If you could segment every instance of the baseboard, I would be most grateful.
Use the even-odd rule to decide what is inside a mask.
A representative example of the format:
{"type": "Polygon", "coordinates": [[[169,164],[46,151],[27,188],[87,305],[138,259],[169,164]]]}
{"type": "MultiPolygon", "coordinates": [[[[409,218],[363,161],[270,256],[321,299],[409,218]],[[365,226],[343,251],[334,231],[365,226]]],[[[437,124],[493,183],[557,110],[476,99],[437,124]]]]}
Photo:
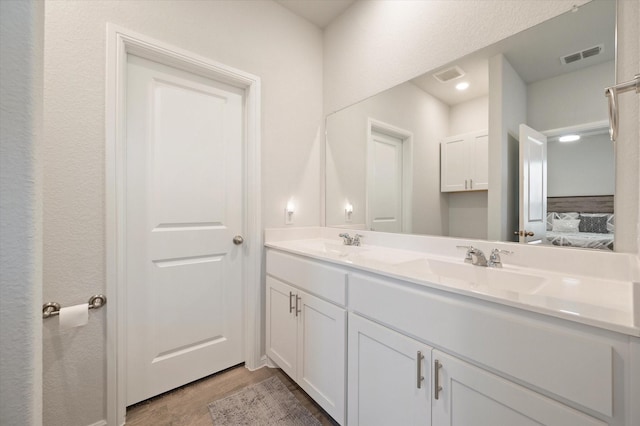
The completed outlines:
{"type": "Polygon", "coordinates": [[[245,367],[250,371],[255,371],[260,369],[266,366],[268,366],[268,362],[266,355],[263,355],[260,359],[259,363],[258,364],[255,368],[248,368],[245,363],[245,367]]]}
{"type": "Polygon", "coordinates": [[[87,426],[107,426],[107,421],[105,420],[101,420],[99,421],[87,426]]]}

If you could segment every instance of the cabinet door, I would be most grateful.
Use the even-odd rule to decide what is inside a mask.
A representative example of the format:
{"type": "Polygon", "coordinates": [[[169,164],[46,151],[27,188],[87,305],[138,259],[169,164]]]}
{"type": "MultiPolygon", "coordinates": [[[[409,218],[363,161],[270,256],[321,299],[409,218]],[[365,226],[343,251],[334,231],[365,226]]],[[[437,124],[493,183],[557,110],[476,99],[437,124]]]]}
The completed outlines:
{"type": "Polygon", "coordinates": [[[431,421],[430,390],[431,377],[429,368],[431,348],[401,334],[353,314],[349,314],[349,329],[348,342],[349,346],[348,383],[348,422],[349,426],[360,425],[429,425],[431,421]]]}
{"type": "Polygon", "coordinates": [[[441,142],[441,192],[445,192],[464,191],[468,189],[468,156],[469,152],[467,146],[467,141],[464,135],[463,136],[447,138],[441,142]]]}
{"type": "Polygon", "coordinates": [[[434,349],[433,354],[432,373],[434,380],[434,393],[432,400],[433,426],[493,426],[498,425],[521,426],[534,426],[545,425],[570,426],[605,425],[605,423],[542,395],[434,349]],[[440,391],[435,390],[436,385],[443,387],[440,391]],[[436,365],[442,366],[436,371],[436,365]]]}
{"type": "Polygon", "coordinates": [[[296,290],[292,287],[281,282],[267,275],[266,282],[266,351],[268,356],[288,375],[294,379],[296,376],[296,359],[297,319],[295,308],[295,304],[296,290]]]}
{"type": "Polygon", "coordinates": [[[483,190],[488,189],[488,132],[480,132],[471,135],[469,138],[471,156],[470,167],[470,175],[469,190],[483,190]]]}
{"type": "Polygon", "coordinates": [[[298,354],[297,383],[340,424],[344,424],[345,407],[346,325],[346,310],[303,292],[299,292],[300,317],[298,332],[298,354]]]}

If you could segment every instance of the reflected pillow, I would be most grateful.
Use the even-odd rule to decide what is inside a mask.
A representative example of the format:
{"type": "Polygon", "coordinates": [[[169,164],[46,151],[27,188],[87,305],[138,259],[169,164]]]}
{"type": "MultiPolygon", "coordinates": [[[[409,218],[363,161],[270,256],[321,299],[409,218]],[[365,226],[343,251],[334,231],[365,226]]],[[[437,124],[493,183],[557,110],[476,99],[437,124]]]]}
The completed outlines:
{"type": "Polygon", "coordinates": [[[607,224],[607,220],[608,218],[606,214],[596,215],[586,214],[580,216],[580,220],[579,229],[580,232],[597,233],[608,233],[607,224]]]}
{"type": "Polygon", "coordinates": [[[554,219],[552,231],[557,232],[578,233],[579,229],[580,219],[554,219]]]}

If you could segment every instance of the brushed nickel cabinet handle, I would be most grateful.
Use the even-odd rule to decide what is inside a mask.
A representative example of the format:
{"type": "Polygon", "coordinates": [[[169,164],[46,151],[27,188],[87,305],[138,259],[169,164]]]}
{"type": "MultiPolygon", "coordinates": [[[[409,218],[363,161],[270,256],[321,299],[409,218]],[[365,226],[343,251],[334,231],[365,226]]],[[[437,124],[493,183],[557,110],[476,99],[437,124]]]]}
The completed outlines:
{"type": "Polygon", "coordinates": [[[296,296],[295,310],[296,318],[301,311],[299,308],[299,302],[301,299],[301,297],[297,295],[296,296]]]}
{"type": "Polygon", "coordinates": [[[439,371],[442,367],[442,364],[440,364],[439,360],[435,360],[434,365],[434,396],[435,400],[439,400],[439,392],[443,390],[443,389],[439,382],[439,371]]]}
{"type": "Polygon", "coordinates": [[[422,361],[424,360],[424,356],[421,351],[417,351],[417,389],[421,389],[422,382],[424,381],[424,377],[422,374],[422,361]]]}
{"type": "Polygon", "coordinates": [[[473,182],[471,178],[470,181],[470,189],[473,189],[473,182]]]}
{"type": "Polygon", "coordinates": [[[467,184],[468,181],[465,179],[465,190],[468,189],[467,184]]]}
{"type": "Polygon", "coordinates": [[[294,308],[293,304],[292,299],[294,295],[293,292],[290,291],[289,294],[289,313],[292,313],[294,308]]]}

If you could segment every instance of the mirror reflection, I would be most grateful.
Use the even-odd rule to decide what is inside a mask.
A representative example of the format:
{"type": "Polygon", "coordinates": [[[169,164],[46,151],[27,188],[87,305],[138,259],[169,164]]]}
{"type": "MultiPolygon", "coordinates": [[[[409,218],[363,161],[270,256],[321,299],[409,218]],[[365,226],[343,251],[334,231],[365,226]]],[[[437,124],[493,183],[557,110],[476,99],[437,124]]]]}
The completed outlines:
{"type": "Polygon", "coordinates": [[[326,225],[346,228],[497,240],[612,250],[614,246],[614,150],[607,134],[607,108],[603,90],[615,81],[615,1],[593,1],[535,27],[327,116],[326,175],[326,225]]]}

